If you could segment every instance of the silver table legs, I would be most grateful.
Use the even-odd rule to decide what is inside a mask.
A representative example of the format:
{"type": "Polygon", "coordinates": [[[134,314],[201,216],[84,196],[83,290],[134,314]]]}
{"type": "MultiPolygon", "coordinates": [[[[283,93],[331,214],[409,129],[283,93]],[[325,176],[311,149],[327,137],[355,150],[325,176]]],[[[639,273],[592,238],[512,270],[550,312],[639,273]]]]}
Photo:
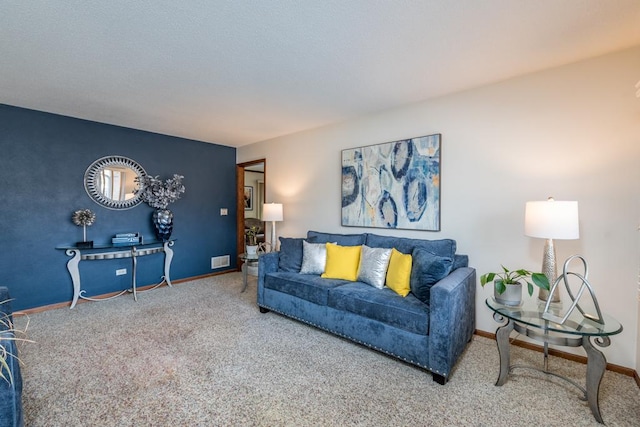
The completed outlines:
{"type": "Polygon", "coordinates": [[[173,254],[171,247],[174,245],[174,241],[166,241],[161,246],[147,247],[142,247],[130,246],[119,248],[106,252],[94,252],[82,253],[82,249],[76,248],[66,250],[66,255],[72,257],[67,263],[67,268],[72,280],[73,288],[73,298],[70,308],[73,309],[76,305],[79,299],[84,299],[94,301],[104,300],[114,298],[128,292],[132,292],[135,300],[137,301],[137,295],[138,291],[136,281],[137,257],[163,252],[165,256],[164,261],[163,275],[160,282],[149,289],[154,289],[165,283],[171,287],[170,270],[173,254]],[[83,294],[87,291],[82,290],[79,269],[80,260],[100,260],[107,259],[128,258],[132,258],[132,287],[109,297],[97,298],[88,297],[83,294]]]}
{"type": "MultiPolygon", "coordinates": [[[[600,347],[606,347],[610,345],[610,337],[574,336],[551,335],[548,331],[539,332],[509,319],[506,324],[496,329],[496,338],[500,360],[500,368],[496,386],[501,386],[505,384],[509,375],[514,369],[522,368],[535,370],[564,380],[581,390],[584,396],[581,400],[586,400],[595,419],[600,423],[604,423],[600,412],[598,398],[600,384],[606,368],[606,359],[603,353],[594,347],[591,341],[593,339],[596,345],[600,347]],[[570,379],[548,370],[548,344],[573,347],[582,346],[586,352],[587,356],[586,389],[570,379]],[[544,369],[539,369],[534,367],[522,365],[511,365],[509,335],[514,330],[544,344],[544,369]]],[[[493,318],[499,322],[504,321],[503,317],[496,313],[493,318]]]]}

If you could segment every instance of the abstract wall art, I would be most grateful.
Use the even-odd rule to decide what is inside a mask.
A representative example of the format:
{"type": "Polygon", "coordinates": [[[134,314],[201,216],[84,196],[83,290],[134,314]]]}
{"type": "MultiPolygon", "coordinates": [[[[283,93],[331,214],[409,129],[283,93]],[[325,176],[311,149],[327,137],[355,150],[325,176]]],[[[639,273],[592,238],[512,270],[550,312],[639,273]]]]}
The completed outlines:
{"type": "Polygon", "coordinates": [[[440,186],[441,134],[424,136],[374,145],[342,150],[342,226],[349,226],[440,231],[440,186]]]}

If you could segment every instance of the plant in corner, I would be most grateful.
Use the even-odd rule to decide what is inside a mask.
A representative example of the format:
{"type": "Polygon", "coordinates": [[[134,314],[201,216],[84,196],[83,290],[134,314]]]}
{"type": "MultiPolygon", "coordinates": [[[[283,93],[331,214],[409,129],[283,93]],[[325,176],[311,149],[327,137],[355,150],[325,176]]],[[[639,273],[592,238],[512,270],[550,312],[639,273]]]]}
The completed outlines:
{"type": "MultiPolygon", "coordinates": [[[[493,282],[495,292],[496,300],[501,303],[505,303],[505,299],[498,297],[507,291],[507,286],[522,286],[521,280],[526,281],[529,297],[533,295],[533,286],[535,285],[542,289],[549,290],[550,288],[548,278],[542,273],[533,272],[524,269],[510,270],[502,265],[503,272],[490,272],[482,275],[480,279],[481,286],[484,286],[488,283],[493,282]]],[[[518,305],[521,301],[512,301],[509,305],[518,305]]]]}

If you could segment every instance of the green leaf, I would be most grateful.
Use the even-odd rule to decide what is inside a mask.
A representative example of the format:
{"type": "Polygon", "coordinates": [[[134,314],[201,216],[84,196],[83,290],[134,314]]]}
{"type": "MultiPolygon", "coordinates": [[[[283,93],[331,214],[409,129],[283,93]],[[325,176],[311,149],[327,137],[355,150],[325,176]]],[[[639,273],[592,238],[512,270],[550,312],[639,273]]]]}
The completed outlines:
{"type": "Polygon", "coordinates": [[[533,284],[531,282],[527,281],[527,285],[529,296],[532,296],[533,292],[533,284]]]}
{"type": "Polygon", "coordinates": [[[540,287],[541,289],[550,290],[550,285],[548,279],[545,274],[539,273],[532,273],[531,277],[536,286],[540,287]]]}
{"type": "Polygon", "coordinates": [[[500,294],[504,293],[506,289],[506,286],[504,280],[500,279],[494,282],[496,291],[500,294]]]}
{"type": "Polygon", "coordinates": [[[495,277],[495,273],[488,273],[481,276],[481,285],[484,286],[488,283],[493,281],[495,277]]]}

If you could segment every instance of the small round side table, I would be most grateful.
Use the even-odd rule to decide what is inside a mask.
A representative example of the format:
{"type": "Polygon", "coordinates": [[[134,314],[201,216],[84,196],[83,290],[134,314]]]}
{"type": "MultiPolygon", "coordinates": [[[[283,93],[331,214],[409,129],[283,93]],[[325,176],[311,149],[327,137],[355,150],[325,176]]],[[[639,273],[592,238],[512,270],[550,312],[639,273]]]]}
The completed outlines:
{"type": "Polygon", "coordinates": [[[239,258],[243,263],[242,267],[243,279],[243,287],[241,293],[245,292],[248,285],[248,273],[249,267],[257,268],[259,259],[258,258],[258,254],[253,254],[249,255],[245,253],[239,254],[239,258]]]}

